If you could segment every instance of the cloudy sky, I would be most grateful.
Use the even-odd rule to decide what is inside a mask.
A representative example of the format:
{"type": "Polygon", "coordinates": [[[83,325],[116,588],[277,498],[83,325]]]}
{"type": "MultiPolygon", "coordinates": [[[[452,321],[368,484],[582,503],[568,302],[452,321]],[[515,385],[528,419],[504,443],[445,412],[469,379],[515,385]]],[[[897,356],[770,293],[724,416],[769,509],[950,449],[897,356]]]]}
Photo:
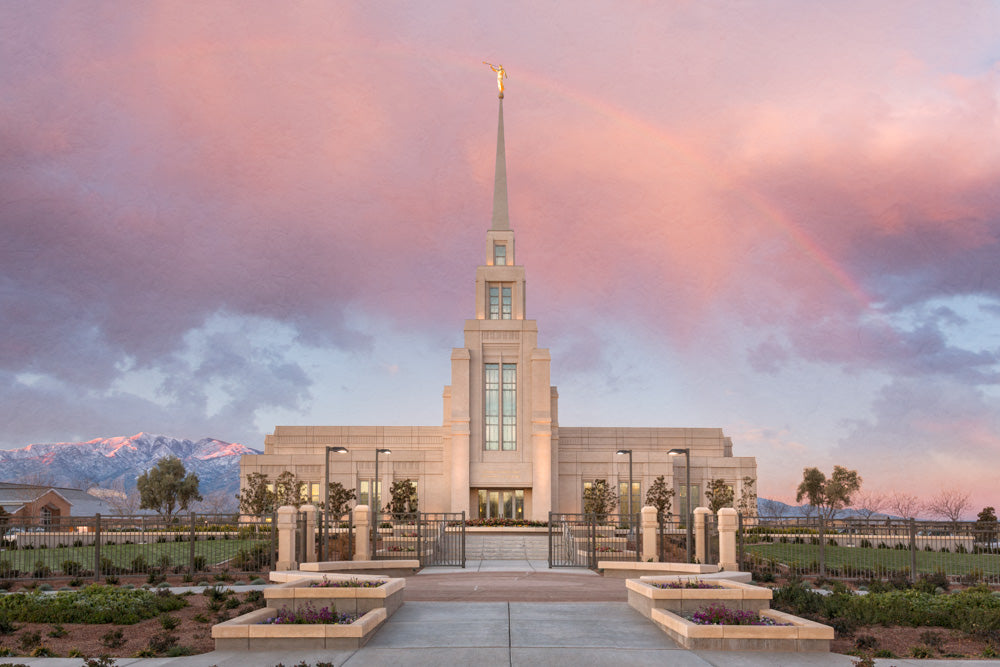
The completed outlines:
{"type": "Polygon", "coordinates": [[[512,226],[529,283],[528,307],[551,354],[563,425],[719,426],[734,438],[736,454],[758,457],[761,495],[790,501],[804,466],[856,468],[869,489],[929,495],[942,487],[968,488],[975,506],[1000,505],[996,482],[1000,453],[1000,6],[985,2],[789,2],[426,3],[121,2],[5,3],[0,15],[0,449],[150,431],[189,438],[214,437],[259,448],[275,424],[438,424],[452,349],[474,307],[473,282],[490,219],[497,105],[495,78],[482,60],[503,64],[509,73],[504,104],[512,226]]]}

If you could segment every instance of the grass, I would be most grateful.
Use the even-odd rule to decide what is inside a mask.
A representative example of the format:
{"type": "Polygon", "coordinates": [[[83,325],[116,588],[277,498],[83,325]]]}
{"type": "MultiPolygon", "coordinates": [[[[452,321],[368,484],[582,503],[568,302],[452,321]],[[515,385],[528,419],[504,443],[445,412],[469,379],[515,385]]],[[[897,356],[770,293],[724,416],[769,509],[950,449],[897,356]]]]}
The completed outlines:
{"type": "MultiPolygon", "coordinates": [[[[116,569],[127,571],[131,568],[132,560],[142,555],[150,566],[158,566],[164,556],[169,557],[171,566],[189,567],[191,545],[190,541],[174,542],[172,535],[169,542],[141,544],[101,544],[100,557],[110,559],[116,569]]],[[[73,547],[56,547],[0,551],[0,561],[7,561],[14,569],[31,573],[35,568],[36,561],[41,560],[54,571],[58,571],[64,561],[76,561],[83,569],[94,570],[94,546],[73,547]]],[[[202,556],[208,566],[221,564],[231,559],[242,549],[249,549],[256,544],[270,544],[270,539],[227,539],[205,540],[195,541],[195,557],[202,556]]]]}
{"type": "MultiPolygon", "coordinates": [[[[911,568],[911,555],[909,550],[831,546],[827,545],[823,548],[826,568],[836,568],[844,572],[880,570],[887,571],[899,571],[911,568]]],[[[966,554],[919,551],[915,552],[917,573],[933,573],[941,569],[949,575],[964,575],[975,571],[986,577],[1000,577],[1000,555],[988,554],[966,554]]],[[[819,560],[819,545],[787,543],[751,544],[744,547],[746,552],[800,569],[812,569],[819,560]]]]}

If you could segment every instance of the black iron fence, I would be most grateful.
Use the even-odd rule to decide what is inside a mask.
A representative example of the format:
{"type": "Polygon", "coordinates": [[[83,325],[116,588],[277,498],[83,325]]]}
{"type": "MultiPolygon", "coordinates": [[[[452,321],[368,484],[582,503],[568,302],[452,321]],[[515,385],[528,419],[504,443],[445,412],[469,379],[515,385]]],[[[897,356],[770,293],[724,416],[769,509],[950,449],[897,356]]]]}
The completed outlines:
{"type": "Polygon", "coordinates": [[[353,512],[348,512],[342,515],[335,515],[319,510],[316,514],[317,536],[316,551],[316,560],[323,561],[352,560],[355,552],[355,538],[353,518],[353,512]]]}
{"type": "Polygon", "coordinates": [[[608,515],[600,517],[593,514],[569,514],[549,513],[548,560],[549,567],[583,567],[595,569],[599,560],[639,561],[641,548],[640,514],[608,515]]]}
{"type": "Polygon", "coordinates": [[[465,545],[465,512],[457,513],[378,513],[374,515],[371,543],[372,557],[378,560],[419,560],[422,567],[437,566],[452,566],[465,567],[466,556],[465,545]]]}
{"type": "Polygon", "coordinates": [[[201,574],[229,572],[263,573],[273,569],[277,548],[276,523],[273,516],[251,517],[232,515],[192,514],[175,515],[170,521],[158,516],[122,516],[60,517],[57,523],[47,517],[17,517],[17,523],[0,526],[0,579],[41,579],[62,578],[98,581],[109,576],[187,574],[194,580],[201,574]]]}
{"type": "Polygon", "coordinates": [[[1000,583],[1000,548],[997,525],[983,522],[946,522],[887,519],[872,520],[850,519],[846,520],[792,519],[767,520],[755,518],[741,518],[738,534],[738,547],[741,569],[752,571],[758,576],[793,574],[853,578],[880,578],[903,577],[915,581],[920,575],[941,574],[961,583],[1000,583]]]}
{"type": "MultiPolygon", "coordinates": [[[[693,538],[693,527],[691,527],[690,538],[688,527],[680,518],[671,516],[662,516],[658,522],[657,537],[657,549],[659,562],[688,562],[688,540],[693,538]]],[[[690,550],[693,560],[694,545],[692,540],[690,550]]]]}

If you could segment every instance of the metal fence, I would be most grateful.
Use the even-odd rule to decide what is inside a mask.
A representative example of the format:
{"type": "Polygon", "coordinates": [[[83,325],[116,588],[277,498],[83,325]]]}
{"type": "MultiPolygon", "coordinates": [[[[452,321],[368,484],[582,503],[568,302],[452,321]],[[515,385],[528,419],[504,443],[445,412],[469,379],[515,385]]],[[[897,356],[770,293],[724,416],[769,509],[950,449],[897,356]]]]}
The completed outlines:
{"type": "Polygon", "coordinates": [[[1000,547],[996,525],[980,522],[943,522],[889,519],[871,520],[851,519],[847,520],[793,519],[767,520],[741,517],[738,544],[741,569],[751,571],[758,575],[810,575],[834,577],[877,579],[899,577],[915,580],[921,575],[944,574],[950,579],[964,583],[1000,583],[1000,547]]]}
{"type": "Polygon", "coordinates": [[[371,544],[373,560],[419,560],[422,567],[439,566],[452,566],[465,567],[466,560],[465,541],[465,513],[380,513],[374,515],[371,544]]]}
{"type": "Polygon", "coordinates": [[[244,517],[232,515],[191,514],[174,516],[170,522],[161,517],[144,515],[122,516],[60,517],[57,523],[47,517],[17,517],[17,524],[0,526],[0,579],[43,579],[62,578],[99,581],[102,577],[145,574],[149,578],[171,574],[187,574],[193,579],[200,575],[227,572],[261,573],[273,569],[278,548],[275,517],[244,517]]]}
{"type": "MultiPolygon", "coordinates": [[[[658,523],[658,530],[657,549],[659,562],[688,562],[688,530],[681,518],[663,516],[658,523]]],[[[692,543],[691,553],[694,554],[694,547],[692,543]]]]}
{"type": "Polygon", "coordinates": [[[640,514],[608,515],[602,517],[592,514],[567,514],[549,513],[548,560],[549,567],[583,567],[595,569],[600,560],[640,561],[640,514]]]}
{"type": "Polygon", "coordinates": [[[352,560],[355,552],[355,538],[353,518],[353,512],[349,511],[342,515],[335,515],[319,510],[316,515],[316,522],[318,533],[316,559],[321,562],[325,561],[352,560]]]}

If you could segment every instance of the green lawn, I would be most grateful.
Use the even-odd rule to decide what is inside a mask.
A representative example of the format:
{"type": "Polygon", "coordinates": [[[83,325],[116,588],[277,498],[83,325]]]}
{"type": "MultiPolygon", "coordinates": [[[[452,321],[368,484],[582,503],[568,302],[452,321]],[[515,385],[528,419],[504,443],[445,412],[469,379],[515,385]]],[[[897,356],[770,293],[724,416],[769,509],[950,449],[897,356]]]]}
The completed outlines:
{"type": "MultiPolygon", "coordinates": [[[[911,556],[908,550],[831,546],[824,546],[825,563],[827,568],[836,568],[849,575],[851,571],[866,570],[902,570],[911,566],[911,556]]],[[[939,569],[950,575],[963,575],[975,570],[990,578],[997,578],[1000,574],[1000,555],[988,554],[966,554],[916,551],[916,568],[918,573],[933,573],[939,569]]],[[[818,570],[819,554],[819,545],[784,543],[749,544],[743,548],[746,552],[787,565],[796,569],[808,571],[818,570]]]]}
{"type": "MultiPolygon", "coordinates": [[[[191,542],[172,542],[141,544],[106,544],[101,546],[100,556],[111,560],[117,570],[129,570],[134,559],[142,555],[149,565],[160,565],[164,555],[169,559],[169,565],[188,567],[191,553],[191,542]]],[[[64,561],[76,561],[86,570],[94,570],[94,546],[77,547],[61,547],[12,550],[0,551],[0,570],[5,569],[4,561],[12,568],[25,572],[31,572],[39,560],[53,570],[60,570],[64,561]]],[[[195,556],[204,557],[206,566],[210,568],[222,565],[243,549],[248,550],[257,544],[270,545],[270,538],[259,539],[231,539],[199,540],[195,542],[195,556]]]]}

